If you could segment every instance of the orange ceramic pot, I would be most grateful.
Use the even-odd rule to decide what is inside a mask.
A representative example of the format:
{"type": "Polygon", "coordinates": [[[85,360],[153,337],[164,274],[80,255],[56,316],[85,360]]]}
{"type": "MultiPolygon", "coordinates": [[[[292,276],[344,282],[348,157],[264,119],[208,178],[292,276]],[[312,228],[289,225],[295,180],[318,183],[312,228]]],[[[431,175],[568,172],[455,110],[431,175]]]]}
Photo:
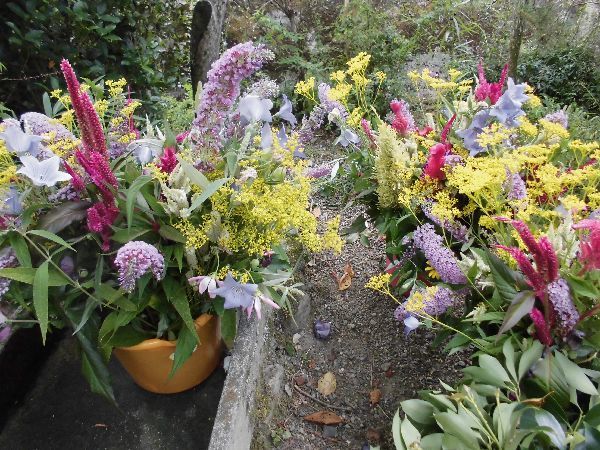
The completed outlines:
{"type": "Polygon", "coordinates": [[[222,352],[219,317],[207,314],[203,314],[195,320],[196,329],[201,342],[189,358],[172,377],[168,377],[173,363],[173,358],[177,342],[158,339],[149,339],[130,347],[114,348],[114,354],[125,369],[139,386],[151,392],[163,394],[177,393],[190,389],[203,382],[216,368],[219,363],[222,352]]]}

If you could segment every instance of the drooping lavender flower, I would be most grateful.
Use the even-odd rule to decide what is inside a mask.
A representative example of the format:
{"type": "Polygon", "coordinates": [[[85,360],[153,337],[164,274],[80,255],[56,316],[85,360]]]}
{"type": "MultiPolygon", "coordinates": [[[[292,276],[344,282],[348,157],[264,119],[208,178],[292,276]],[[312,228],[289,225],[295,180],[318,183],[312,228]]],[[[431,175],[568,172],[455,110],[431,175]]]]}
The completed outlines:
{"type": "Polygon", "coordinates": [[[219,286],[218,288],[212,290],[212,293],[217,295],[225,299],[224,308],[228,309],[240,307],[244,308],[248,308],[254,304],[254,296],[256,295],[258,287],[256,284],[245,283],[241,283],[235,280],[229,272],[224,280],[217,282],[219,286]]]}
{"type": "MultiPolygon", "coordinates": [[[[5,248],[0,251],[0,268],[9,268],[16,267],[18,262],[14,250],[11,248],[5,248]]],[[[11,283],[11,279],[0,277],[0,300],[8,291],[11,283]]]]}
{"type": "Polygon", "coordinates": [[[464,301],[465,293],[461,291],[456,291],[443,287],[438,287],[438,288],[433,296],[426,296],[424,301],[423,312],[431,316],[437,317],[445,313],[448,309],[457,305],[464,301]]]}
{"type": "Polygon", "coordinates": [[[508,79],[508,86],[506,90],[495,105],[490,109],[490,115],[497,118],[499,122],[506,126],[511,127],[517,126],[518,124],[517,118],[525,114],[525,113],[522,109],[523,103],[529,100],[529,97],[525,94],[526,84],[524,83],[516,85],[510,76],[508,79]]]}
{"type": "Polygon", "coordinates": [[[308,118],[304,117],[302,123],[301,127],[299,131],[298,139],[300,144],[306,144],[310,142],[314,137],[315,132],[320,128],[322,124],[324,119],[328,113],[327,109],[323,106],[319,104],[314,107],[310,114],[308,118]]]}
{"type": "Polygon", "coordinates": [[[544,119],[550,122],[559,124],[565,128],[565,129],[568,128],[568,117],[564,110],[561,109],[549,114],[547,114],[544,118],[544,119]]]}
{"type": "Polygon", "coordinates": [[[317,179],[329,176],[331,174],[332,168],[326,164],[322,165],[321,165],[311,168],[310,168],[306,171],[305,175],[309,178],[317,179]]]}
{"type": "Polygon", "coordinates": [[[262,78],[255,82],[248,87],[247,93],[256,95],[267,100],[268,98],[272,99],[276,98],[279,94],[280,90],[278,84],[273,80],[269,78],[262,78]]]}
{"type": "Polygon", "coordinates": [[[441,220],[431,212],[433,207],[433,202],[426,202],[422,207],[422,209],[426,217],[427,217],[434,223],[447,231],[457,240],[461,242],[468,242],[468,229],[463,225],[455,221],[447,220],[441,220]]]}
{"type": "Polygon", "coordinates": [[[123,290],[130,293],[134,290],[136,281],[146,273],[151,271],[157,281],[161,280],[164,275],[164,260],[163,256],[154,246],[142,241],[130,241],[118,250],[115,262],[119,272],[119,281],[123,290]]]}
{"type": "Polygon", "coordinates": [[[201,100],[197,111],[196,118],[193,122],[190,137],[196,149],[209,149],[214,152],[218,151],[222,146],[221,132],[223,127],[224,121],[240,93],[240,82],[260,69],[265,62],[273,58],[273,53],[261,45],[255,45],[251,42],[246,42],[235,46],[227,50],[212,66],[207,75],[208,80],[203,90],[201,100]]]}
{"type": "Polygon", "coordinates": [[[513,173],[506,167],[506,180],[503,184],[503,188],[507,195],[508,200],[521,200],[526,198],[527,194],[526,185],[518,173],[513,173]]]}
{"type": "Polygon", "coordinates": [[[436,270],[443,282],[454,284],[460,284],[465,283],[467,279],[459,267],[452,251],[443,244],[443,238],[436,233],[432,224],[428,223],[418,227],[413,234],[413,240],[416,247],[421,250],[431,265],[436,270]]]}
{"type": "Polygon", "coordinates": [[[479,135],[487,125],[490,115],[490,109],[485,109],[476,113],[470,125],[465,129],[457,131],[456,134],[463,139],[463,146],[470,151],[470,155],[474,156],[484,150],[482,146],[479,144],[478,139],[479,135]]]}
{"type": "Polygon", "coordinates": [[[52,203],[57,203],[67,201],[72,201],[76,200],[80,198],[78,193],[72,184],[69,184],[62,187],[52,194],[48,195],[48,201],[52,203]]]}
{"type": "Polygon", "coordinates": [[[63,125],[57,121],[43,114],[35,112],[28,112],[21,115],[20,119],[24,124],[26,130],[32,134],[42,136],[48,134],[53,134],[55,140],[59,141],[62,140],[76,141],[76,137],[63,125]]]}
{"type": "Polygon", "coordinates": [[[40,145],[42,138],[41,136],[37,136],[25,133],[19,126],[8,126],[0,135],[0,139],[4,140],[6,146],[9,151],[16,153],[18,157],[29,155],[33,156],[37,156],[41,150],[40,145]]]}
{"type": "Polygon", "coordinates": [[[341,117],[345,120],[348,114],[346,109],[340,101],[332,100],[330,97],[329,92],[332,88],[326,83],[320,83],[318,87],[318,95],[320,102],[321,106],[326,110],[327,114],[331,113],[336,108],[339,112],[341,117]]]}

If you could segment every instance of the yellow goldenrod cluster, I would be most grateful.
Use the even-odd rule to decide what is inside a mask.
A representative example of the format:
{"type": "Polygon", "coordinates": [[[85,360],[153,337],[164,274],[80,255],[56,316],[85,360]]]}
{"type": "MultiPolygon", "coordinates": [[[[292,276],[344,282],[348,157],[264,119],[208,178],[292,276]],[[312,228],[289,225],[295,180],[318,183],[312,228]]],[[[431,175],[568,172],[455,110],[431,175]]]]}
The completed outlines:
{"type": "Polygon", "coordinates": [[[417,85],[421,80],[428,87],[440,93],[444,93],[452,91],[456,91],[462,93],[469,92],[473,81],[472,79],[466,79],[458,82],[461,72],[454,69],[450,69],[449,74],[449,79],[445,79],[441,77],[437,77],[432,75],[429,69],[425,68],[419,73],[415,71],[408,72],[408,77],[417,85]]]}
{"type": "Polygon", "coordinates": [[[16,171],[17,169],[12,157],[5,145],[3,140],[0,140],[0,192],[4,192],[5,190],[9,188],[11,182],[16,176],[16,171]]]}
{"type": "Polygon", "coordinates": [[[116,97],[120,96],[123,92],[124,91],[124,87],[127,83],[128,82],[124,79],[126,78],[122,78],[118,80],[108,80],[107,79],[106,84],[108,87],[109,95],[112,97],[116,97]]]}
{"type": "Polygon", "coordinates": [[[366,288],[378,291],[383,291],[388,289],[389,283],[391,279],[391,275],[387,273],[381,273],[383,274],[376,275],[370,278],[368,282],[365,285],[366,288]]]}
{"type": "Polygon", "coordinates": [[[317,101],[315,94],[314,88],[315,84],[315,77],[309,77],[308,79],[299,81],[295,86],[295,93],[315,102],[317,101]]]}

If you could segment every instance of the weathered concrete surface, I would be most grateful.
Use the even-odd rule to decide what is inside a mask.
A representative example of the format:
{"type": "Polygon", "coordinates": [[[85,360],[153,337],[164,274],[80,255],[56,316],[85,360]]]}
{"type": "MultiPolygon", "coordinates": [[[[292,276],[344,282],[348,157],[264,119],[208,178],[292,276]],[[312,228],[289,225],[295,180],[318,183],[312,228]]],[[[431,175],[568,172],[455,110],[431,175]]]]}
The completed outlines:
{"type": "Polygon", "coordinates": [[[264,307],[262,320],[241,318],[236,339],[234,345],[226,379],[215,421],[209,448],[211,450],[246,450],[250,448],[254,426],[253,412],[261,377],[261,367],[264,357],[263,351],[268,337],[267,325],[271,310],[264,307]]]}
{"type": "Polygon", "coordinates": [[[178,449],[207,449],[225,375],[223,369],[218,369],[211,377],[198,387],[180,394],[160,395],[147,392],[136,386],[116,361],[111,362],[111,372],[115,394],[119,407],[115,407],[101,397],[91,393],[87,384],[80,372],[80,361],[76,351],[76,344],[71,338],[63,341],[45,363],[35,384],[25,397],[24,401],[12,413],[0,435],[0,448],[26,450],[42,449],[46,450],[93,449],[178,449]]]}

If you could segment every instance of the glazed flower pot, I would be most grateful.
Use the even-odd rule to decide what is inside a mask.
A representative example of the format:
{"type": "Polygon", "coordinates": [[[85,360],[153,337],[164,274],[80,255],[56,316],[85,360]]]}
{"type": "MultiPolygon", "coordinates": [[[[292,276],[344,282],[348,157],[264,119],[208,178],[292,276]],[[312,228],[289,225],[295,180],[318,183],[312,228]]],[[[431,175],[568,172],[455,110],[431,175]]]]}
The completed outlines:
{"type": "Polygon", "coordinates": [[[216,368],[220,360],[222,347],[221,342],[219,317],[207,314],[203,314],[195,320],[196,329],[201,342],[189,358],[172,377],[168,377],[173,363],[173,358],[177,342],[158,339],[149,339],[130,347],[115,348],[114,354],[125,369],[137,384],[144,389],[155,393],[166,394],[181,392],[192,388],[203,382],[216,368]]]}

